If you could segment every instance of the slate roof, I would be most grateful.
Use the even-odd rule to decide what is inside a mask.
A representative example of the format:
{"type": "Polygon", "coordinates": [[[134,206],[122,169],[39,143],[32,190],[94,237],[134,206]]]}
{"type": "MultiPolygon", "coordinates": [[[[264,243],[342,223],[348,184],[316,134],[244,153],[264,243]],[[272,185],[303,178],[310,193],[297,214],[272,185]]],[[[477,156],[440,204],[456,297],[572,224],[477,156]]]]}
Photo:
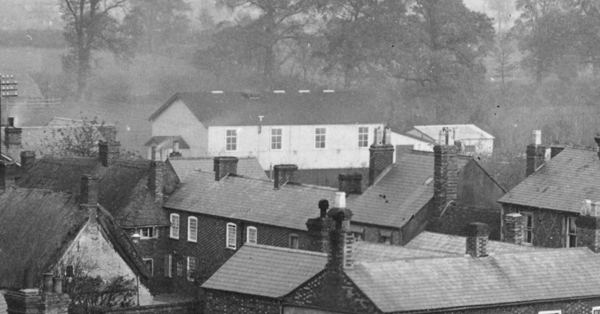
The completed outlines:
{"type": "MultiPolygon", "coordinates": [[[[466,253],[466,237],[423,231],[403,247],[413,249],[418,249],[431,252],[435,252],[445,254],[449,254],[462,255],[466,253]]],[[[488,241],[487,250],[488,254],[498,254],[518,252],[524,252],[543,249],[530,246],[515,245],[510,243],[495,241],[488,241]]]]}
{"type": "Polygon", "coordinates": [[[190,149],[190,147],[188,143],[180,136],[153,136],[143,145],[145,146],[149,146],[156,145],[158,149],[159,148],[166,147],[173,147],[175,141],[178,141],[180,150],[181,149],[190,149]]]}
{"type": "MultiPolygon", "coordinates": [[[[185,178],[190,173],[194,171],[213,172],[214,166],[214,157],[208,156],[204,157],[184,158],[180,157],[169,157],[167,163],[171,165],[177,175],[181,179],[185,178]]],[[[269,179],[258,161],[256,157],[239,157],[237,165],[237,174],[245,177],[268,180],[269,179]]]]}
{"type": "Polygon", "coordinates": [[[494,136],[493,136],[480,128],[472,124],[451,124],[449,125],[426,125],[414,126],[414,129],[437,141],[439,137],[439,132],[445,127],[455,130],[455,140],[470,139],[494,139],[494,136]]]}
{"type": "MultiPolygon", "coordinates": [[[[160,202],[155,202],[151,192],[147,189],[148,180],[151,170],[149,160],[130,160],[124,159],[115,161],[107,168],[102,166],[97,159],[80,157],[62,158],[51,157],[47,156],[36,161],[33,167],[21,179],[17,184],[22,187],[46,189],[70,193],[78,195],[80,188],[80,177],[84,174],[94,174],[100,176],[99,187],[99,203],[111,213],[119,222],[122,227],[129,227],[155,225],[169,225],[169,221],[163,211],[160,202]]],[[[166,171],[165,181],[169,187],[166,189],[174,189],[177,180],[166,171]]]]}
{"type": "MultiPolygon", "coordinates": [[[[425,206],[433,198],[433,185],[434,157],[432,152],[408,151],[406,153],[398,157],[397,161],[380,175],[374,184],[357,197],[347,200],[347,206],[354,212],[353,221],[360,223],[365,223],[382,226],[401,227],[410,220],[412,216],[425,206]]],[[[471,158],[458,157],[458,169],[462,169],[471,158]]]]}
{"type": "Polygon", "coordinates": [[[597,284],[600,280],[600,258],[587,248],[572,248],[492,255],[484,258],[460,257],[451,257],[424,259],[410,259],[387,262],[356,264],[353,270],[346,271],[347,275],[370,300],[384,313],[406,311],[434,310],[492,305],[497,304],[596,296],[600,296],[600,288],[597,284]]]}
{"type": "Polygon", "coordinates": [[[562,152],[546,162],[541,168],[532,174],[499,199],[499,202],[555,210],[579,213],[584,200],[589,199],[593,201],[599,201],[600,187],[597,182],[600,175],[600,162],[597,152],[585,149],[565,148],[562,152]]]}
{"type": "MultiPolygon", "coordinates": [[[[353,257],[355,263],[368,262],[375,262],[390,261],[404,259],[430,257],[438,257],[456,255],[452,252],[435,252],[435,251],[418,248],[411,248],[404,246],[389,245],[362,241],[354,243],[353,257]]],[[[465,254],[463,252],[458,254],[465,254]]]]}
{"type": "MultiPolygon", "coordinates": [[[[71,194],[39,189],[9,188],[0,194],[0,288],[22,288],[25,268],[29,267],[33,268],[39,282],[42,272],[47,271],[56,264],[71,242],[88,220],[89,215],[87,210],[80,209],[77,196],[71,194]]],[[[126,233],[116,225],[111,215],[100,207],[98,211],[98,221],[111,243],[136,274],[147,277],[148,273],[126,233]]]]}
{"type": "Polygon", "coordinates": [[[276,298],[285,295],[323,269],[327,261],[327,254],[321,253],[261,245],[245,244],[212,276],[201,287],[206,288],[276,298]]]}
{"type": "Polygon", "coordinates": [[[306,231],[306,220],[311,217],[317,217],[319,213],[318,204],[319,200],[326,199],[333,205],[335,198],[336,189],[322,187],[292,184],[288,184],[279,189],[274,189],[273,182],[236,176],[228,176],[216,182],[214,173],[200,172],[192,172],[184,179],[179,187],[169,198],[165,203],[166,208],[254,222],[306,231]]]}
{"type": "Polygon", "coordinates": [[[148,120],[153,121],[175,101],[180,100],[189,108],[198,120],[202,122],[204,126],[235,126],[258,125],[259,121],[258,116],[264,116],[262,121],[263,125],[295,125],[381,123],[388,121],[389,117],[384,106],[379,106],[375,103],[378,96],[364,92],[346,91],[325,92],[319,91],[312,91],[308,93],[300,93],[296,91],[286,91],[286,93],[263,92],[258,98],[245,96],[245,92],[225,92],[218,94],[207,92],[194,93],[182,92],[176,94],[163,105],[148,120]],[[370,112],[366,116],[364,112],[370,112]]]}

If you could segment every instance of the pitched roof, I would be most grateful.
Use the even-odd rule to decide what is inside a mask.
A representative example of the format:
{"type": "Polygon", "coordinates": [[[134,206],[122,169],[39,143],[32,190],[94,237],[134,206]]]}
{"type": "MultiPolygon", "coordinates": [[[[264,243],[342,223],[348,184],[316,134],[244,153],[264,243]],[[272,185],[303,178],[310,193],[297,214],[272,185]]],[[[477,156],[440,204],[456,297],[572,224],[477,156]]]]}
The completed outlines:
{"type": "Polygon", "coordinates": [[[570,148],[565,148],[562,152],[546,162],[543,166],[516,186],[500,199],[498,202],[579,213],[584,200],[589,199],[597,202],[600,188],[597,181],[600,176],[600,161],[596,152],[590,150],[570,148]]]}
{"type": "Polygon", "coordinates": [[[278,93],[266,92],[257,97],[251,97],[245,92],[231,92],[215,93],[207,92],[193,93],[181,92],[176,94],[155,112],[148,120],[153,121],[174,102],[181,100],[192,112],[196,118],[206,126],[234,126],[259,125],[259,116],[263,116],[262,125],[305,125],[326,124],[384,123],[390,119],[383,106],[378,106],[375,102],[376,97],[365,92],[343,91],[328,92],[314,91],[307,93],[300,93],[296,91],[289,91],[285,93],[278,93]],[[370,112],[366,116],[365,112],[370,112]]]}
{"type": "MultiPolygon", "coordinates": [[[[86,174],[94,174],[100,176],[99,187],[99,203],[111,213],[119,222],[122,227],[130,227],[150,225],[170,225],[159,203],[154,202],[154,197],[147,187],[149,177],[151,172],[150,161],[146,160],[116,160],[108,167],[103,167],[97,159],[80,157],[62,158],[51,157],[47,156],[36,161],[34,165],[21,179],[17,184],[22,187],[33,188],[40,188],[70,193],[78,195],[81,175],[86,174]]],[[[165,178],[166,185],[175,184],[175,180],[166,173],[165,178]]]]}
{"type": "MultiPolygon", "coordinates": [[[[449,254],[462,255],[466,253],[466,237],[423,231],[403,247],[413,249],[417,249],[434,252],[449,254]]],[[[537,250],[542,249],[537,247],[517,245],[509,243],[496,241],[488,241],[487,250],[488,254],[497,254],[517,252],[537,250]]]]}
{"type": "Polygon", "coordinates": [[[353,270],[346,271],[347,275],[359,288],[383,313],[392,312],[446,309],[543,300],[561,299],[575,297],[600,296],[600,288],[597,284],[600,280],[600,274],[597,270],[600,266],[599,256],[586,248],[573,248],[492,255],[484,258],[460,257],[450,257],[423,259],[409,259],[387,262],[356,264],[353,270]]]}
{"type": "MultiPolygon", "coordinates": [[[[435,252],[435,251],[418,248],[411,248],[404,246],[389,245],[363,241],[354,243],[353,253],[352,257],[356,263],[367,262],[376,262],[397,260],[404,259],[430,257],[438,257],[456,255],[452,252],[435,252]]],[[[463,252],[457,254],[465,254],[463,252]]]]}
{"type": "MultiPolygon", "coordinates": [[[[173,168],[179,178],[183,179],[190,173],[194,171],[213,172],[214,166],[214,157],[207,156],[205,157],[184,158],[178,157],[170,157],[167,161],[173,168]]],[[[258,161],[256,157],[239,157],[237,165],[237,174],[245,177],[268,180],[268,177],[258,161]]]]}
{"type": "MultiPolygon", "coordinates": [[[[397,159],[396,163],[381,174],[374,184],[357,197],[346,201],[354,213],[353,221],[360,223],[367,223],[382,226],[400,227],[409,221],[413,215],[426,205],[433,196],[433,183],[434,161],[433,153],[416,151],[408,151],[397,159]]],[[[462,169],[471,158],[458,157],[458,169],[462,169]]]]}
{"type": "Polygon", "coordinates": [[[188,143],[180,136],[153,136],[143,145],[146,146],[151,146],[156,145],[158,150],[159,149],[165,147],[173,147],[175,141],[179,142],[179,148],[182,149],[190,149],[190,147],[188,143]]]}
{"type": "Polygon", "coordinates": [[[309,217],[316,217],[319,211],[317,206],[320,199],[326,199],[332,204],[335,198],[336,189],[304,185],[288,184],[278,189],[274,189],[273,182],[230,175],[217,182],[213,173],[201,172],[193,172],[183,179],[179,188],[169,198],[165,203],[166,208],[229,218],[301,230],[306,230],[306,222],[309,217]]]}
{"type": "Polygon", "coordinates": [[[493,136],[480,128],[472,124],[451,124],[449,125],[426,125],[414,126],[414,130],[415,129],[420,132],[437,141],[438,140],[440,131],[444,128],[449,128],[455,130],[455,140],[474,139],[494,139],[494,136],[493,136]]]}
{"type": "Polygon", "coordinates": [[[327,254],[261,245],[246,244],[237,252],[212,276],[203,284],[201,288],[213,289],[275,298],[286,295],[302,283],[323,269],[327,261],[327,254]]]}
{"type": "MultiPolygon", "coordinates": [[[[42,272],[48,271],[59,259],[88,220],[89,216],[88,211],[80,209],[77,197],[71,194],[38,189],[10,188],[0,194],[0,287],[9,288],[22,288],[23,278],[25,268],[32,267],[39,281],[42,272]]],[[[113,246],[136,273],[143,276],[147,276],[147,271],[127,235],[115,224],[111,215],[100,207],[98,211],[98,221],[107,235],[113,246]]]]}

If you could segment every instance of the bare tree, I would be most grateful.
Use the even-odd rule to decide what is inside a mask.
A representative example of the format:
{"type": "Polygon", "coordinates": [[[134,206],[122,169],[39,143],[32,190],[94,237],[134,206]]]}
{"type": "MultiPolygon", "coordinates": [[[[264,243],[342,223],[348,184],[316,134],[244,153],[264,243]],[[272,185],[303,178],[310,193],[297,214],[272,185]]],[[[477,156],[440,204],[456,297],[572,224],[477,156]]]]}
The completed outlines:
{"type": "Polygon", "coordinates": [[[42,141],[42,148],[46,154],[63,157],[75,156],[82,157],[96,157],[98,154],[97,144],[99,140],[113,139],[116,138],[116,129],[112,126],[108,126],[102,121],[101,123],[97,118],[89,119],[84,117],[80,122],[76,120],[62,127],[53,127],[47,130],[47,134],[42,141]]]}
{"type": "Polygon", "coordinates": [[[495,61],[497,65],[495,69],[496,76],[500,78],[503,86],[504,86],[506,77],[509,77],[513,71],[517,68],[517,62],[512,60],[512,56],[515,51],[515,49],[512,44],[512,39],[509,33],[499,33],[496,39],[496,43],[492,51],[492,56],[495,61]]]}

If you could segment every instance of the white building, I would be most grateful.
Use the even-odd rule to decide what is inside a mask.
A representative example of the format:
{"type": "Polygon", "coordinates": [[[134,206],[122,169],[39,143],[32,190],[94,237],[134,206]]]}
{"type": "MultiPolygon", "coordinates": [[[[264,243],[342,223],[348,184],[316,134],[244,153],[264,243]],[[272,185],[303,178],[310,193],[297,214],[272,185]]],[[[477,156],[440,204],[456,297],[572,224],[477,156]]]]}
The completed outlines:
{"type": "Polygon", "coordinates": [[[493,153],[494,137],[480,128],[472,124],[450,124],[448,125],[428,125],[414,126],[414,129],[406,133],[406,135],[419,139],[432,144],[415,146],[415,150],[433,151],[433,145],[439,141],[440,132],[444,127],[454,131],[454,141],[460,141],[463,147],[463,153],[469,155],[475,155],[479,154],[484,155],[489,155],[493,153]]]}

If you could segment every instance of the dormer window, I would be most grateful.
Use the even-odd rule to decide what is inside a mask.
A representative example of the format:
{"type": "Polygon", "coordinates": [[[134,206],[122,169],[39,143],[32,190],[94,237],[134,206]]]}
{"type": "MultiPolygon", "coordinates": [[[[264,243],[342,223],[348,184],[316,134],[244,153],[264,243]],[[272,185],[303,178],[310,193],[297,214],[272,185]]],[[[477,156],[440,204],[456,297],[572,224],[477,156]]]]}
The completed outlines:
{"type": "Polygon", "coordinates": [[[158,233],[156,228],[154,227],[141,227],[143,228],[138,228],[136,229],[136,233],[140,235],[140,239],[145,240],[145,239],[158,238],[158,233]]]}
{"type": "Polygon", "coordinates": [[[256,244],[257,244],[257,228],[252,226],[247,228],[247,243],[256,244]]]}

